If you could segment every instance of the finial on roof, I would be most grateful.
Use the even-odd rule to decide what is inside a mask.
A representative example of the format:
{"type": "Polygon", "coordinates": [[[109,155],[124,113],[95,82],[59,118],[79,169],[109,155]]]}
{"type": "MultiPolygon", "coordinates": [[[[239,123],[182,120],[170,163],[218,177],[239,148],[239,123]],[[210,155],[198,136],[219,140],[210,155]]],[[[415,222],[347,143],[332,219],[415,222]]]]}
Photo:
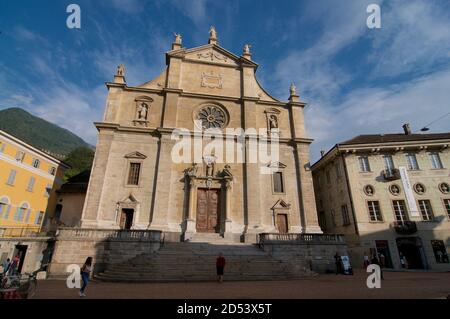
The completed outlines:
{"type": "Polygon", "coordinates": [[[243,57],[247,58],[247,59],[251,60],[251,53],[250,51],[251,45],[247,44],[245,44],[243,50],[243,57]]]}
{"type": "Polygon", "coordinates": [[[292,82],[290,86],[290,92],[289,101],[294,102],[299,102],[299,97],[297,93],[295,84],[292,82]]]}
{"type": "Polygon", "coordinates": [[[210,36],[209,37],[209,44],[217,44],[217,33],[214,26],[211,26],[209,32],[210,36]]]}
{"type": "Polygon", "coordinates": [[[172,50],[181,49],[182,47],[182,38],[181,34],[177,33],[174,32],[175,39],[173,43],[172,44],[172,50]]]}
{"type": "Polygon", "coordinates": [[[121,64],[117,66],[117,70],[115,75],[114,78],[114,82],[117,83],[126,83],[125,78],[125,68],[124,64],[121,64]]]}
{"type": "Polygon", "coordinates": [[[296,87],[294,83],[292,82],[290,86],[290,94],[291,96],[296,95],[297,95],[296,91],[296,87]]]}

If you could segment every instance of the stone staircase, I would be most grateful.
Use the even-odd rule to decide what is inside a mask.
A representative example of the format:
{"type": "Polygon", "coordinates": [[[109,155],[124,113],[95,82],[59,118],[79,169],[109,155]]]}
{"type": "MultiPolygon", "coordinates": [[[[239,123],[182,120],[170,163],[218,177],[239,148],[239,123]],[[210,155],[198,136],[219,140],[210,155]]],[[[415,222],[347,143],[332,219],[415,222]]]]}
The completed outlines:
{"type": "Polygon", "coordinates": [[[204,242],[217,234],[200,234],[186,242],[168,242],[158,251],[151,254],[143,254],[135,257],[124,263],[112,264],[103,272],[96,275],[97,279],[106,281],[137,282],[169,282],[192,281],[207,281],[216,280],[216,273],[215,262],[218,255],[221,251],[226,259],[224,281],[274,280],[296,279],[314,275],[302,265],[289,263],[277,260],[256,246],[251,244],[238,243],[222,238],[215,238],[215,242],[204,242]]]}

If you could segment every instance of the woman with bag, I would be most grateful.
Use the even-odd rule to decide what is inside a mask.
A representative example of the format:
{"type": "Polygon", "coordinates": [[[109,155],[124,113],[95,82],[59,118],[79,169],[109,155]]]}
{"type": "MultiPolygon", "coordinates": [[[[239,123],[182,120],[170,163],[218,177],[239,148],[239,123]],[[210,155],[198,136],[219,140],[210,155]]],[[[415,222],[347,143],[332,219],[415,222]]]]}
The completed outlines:
{"type": "Polygon", "coordinates": [[[90,274],[92,265],[92,257],[87,257],[86,261],[85,262],[80,271],[81,276],[82,278],[83,284],[81,288],[79,293],[81,298],[86,296],[85,293],[84,293],[89,281],[90,274]]]}

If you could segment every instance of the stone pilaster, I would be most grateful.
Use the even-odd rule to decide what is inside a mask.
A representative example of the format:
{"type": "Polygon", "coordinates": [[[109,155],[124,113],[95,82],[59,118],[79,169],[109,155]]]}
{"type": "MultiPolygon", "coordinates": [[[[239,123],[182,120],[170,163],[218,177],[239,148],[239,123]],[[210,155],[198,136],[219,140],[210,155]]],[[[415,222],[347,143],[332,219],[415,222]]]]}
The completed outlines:
{"type": "Polygon", "coordinates": [[[170,134],[163,133],[160,140],[159,155],[157,166],[156,189],[154,206],[153,204],[152,219],[150,225],[150,229],[170,231],[168,224],[169,208],[170,195],[172,187],[171,181],[172,179],[172,164],[171,151],[175,142],[171,138],[170,134]]]}

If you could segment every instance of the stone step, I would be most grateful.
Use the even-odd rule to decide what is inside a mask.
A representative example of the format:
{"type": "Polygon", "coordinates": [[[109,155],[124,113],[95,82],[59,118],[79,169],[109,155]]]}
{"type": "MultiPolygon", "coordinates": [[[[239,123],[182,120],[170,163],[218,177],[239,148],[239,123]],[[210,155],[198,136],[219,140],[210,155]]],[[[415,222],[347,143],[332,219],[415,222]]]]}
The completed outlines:
{"type": "MultiPolygon", "coordinates": [[[[130,259],[126,262],[110,264],[104,272],[95,276],[101,280],[114,281],[130,281],[134,282],[145,281],[194,281],[215,280],[216,276],[215,261],[218,254],[222,252],[227,261],[225,271],[227,280],[279,280],[304,277],[309,274],[299,265],[285,263],[275,259],[255,245],[249,244],[223,245],[215,243],[166,243],[158,252],[143,254],[130,259]]],[[[209,238],[214,236],[202,235],[197,238],[209,238]]]]}

